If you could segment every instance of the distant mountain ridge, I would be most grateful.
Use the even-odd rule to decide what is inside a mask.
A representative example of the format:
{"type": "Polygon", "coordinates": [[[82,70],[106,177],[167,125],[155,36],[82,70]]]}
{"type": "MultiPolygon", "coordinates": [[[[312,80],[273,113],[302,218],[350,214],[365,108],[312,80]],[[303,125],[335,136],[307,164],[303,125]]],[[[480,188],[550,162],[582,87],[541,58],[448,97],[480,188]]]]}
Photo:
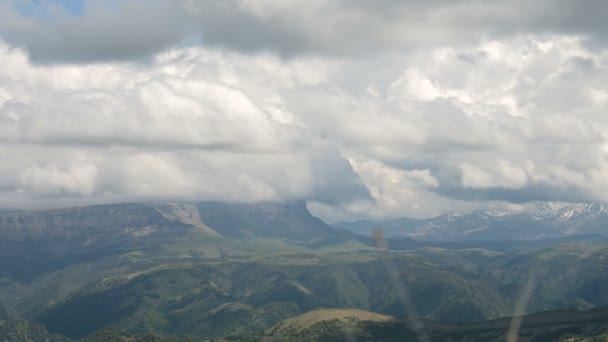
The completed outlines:
{"type": "Polygon", "coordinates": [[[435,241],[496,240],[504,239],[513,240],[532,240],[551,239],[577,235],[599,234],[608,236],[608,203],[583,203],[539,202],[522,211],[478,210],[465,213],[450,213],[427,219],[414,219],[406,217],[382,221],[367,221],[339,222],[332,225],[335,227],[360,234],[371,235],[375,228],[382,229],[386,237],[410,237],[418,240],[435,241]]]}
{"type": "MultiPolygon", "coordinates": [[[[80,339],[108,326],[133,334],[148,333],[166,335],[190,334],[201,337],[219,337],[231,333],[248,333],[270,328],[279,321],[318,308],[362,309],[397,317],[404,315],[401,297],[395,284],[402,282],[410,290],[413,304],[421,317],[444,321],[473,321],[506,316],[513,312],[513,302],[531,273],[537,272],[537,285],[526,312],[550,309],[571,308],[585,309],[607,304],[608,270],[605,266],[608,244],[576,240],[587,235],[555,241],[528,241],[418,242],[409,238],[387,239],[388,253],[379,253],[376,239],[333,228],[311,214],[303,201],[247,203],[193,202],[131,203],[80,207],[52,210],[0,214],[0,300],[6,307],[9,319],[24,319],[44,325],[49,332],[80,339]]],[[[511,216],[496,211],[469,213],[477,220],[512,220],[511,216]]],[[[602,217],[601,208],[580,208],[567,217],[589,217],[589,210],[602,217]]],[[[445,220],[452,224],[467,215],[446,215],[445,220]]],[[[17,330],[26,331],[27,326],[16,325],[17,330]]],[[[566,210],[562,205],[553,210],[566,210]]]]}
{"type": "Polygon", "coordinates": [[[111,255],[140,250],[157,249],[194,234],[197,239],[218,239],[232,240],[255,239],[275,239],[302,245],[316,244],[320,246],[352,240],[359,240],[369,245],[373,243],[372,239],[335,229],[311,214],[304,201],[293,200],[282,202],[233,203],[212,201],[190,202],[137,203],[108,204],[35,211],[0,212],[0,278],[4,276],[21,280],[27,280],[40,274],[78,262],[98,259],[111,255]]]}
{"type": "Polygon", "coordinates": [[[266,236],[291,238],[295,237],[306,238],[322,237],[333,233],[334,229],[310,213],[307,208],[305,201],[292,200],[283,202],[273,202],[269,201],[250,203],[210,201],[192,202],[141,203],[125,203],[87,206],[48,210],[8,212],[0,212],[0,238],[12,240],[62,237],[74,238],[73,234],[82,231],[100,233],[104,232],[123,233],[142,236],[150,234],[159,227],[182,225],[193,226],[211,235],[233,237],[261,237],[266,236]]]}
{"type": "Polygon", "coordinates": [[[294,201],[282,202],[233,203],[219,202],[201,202],[197,204],[202,221],[223,236],[236,238],[259,237],[280,237],[298,240],[316,240],[329,237],[335,233],[334,229],[321,220],[313,216],[308,210],[305,201],[294,201]]]}

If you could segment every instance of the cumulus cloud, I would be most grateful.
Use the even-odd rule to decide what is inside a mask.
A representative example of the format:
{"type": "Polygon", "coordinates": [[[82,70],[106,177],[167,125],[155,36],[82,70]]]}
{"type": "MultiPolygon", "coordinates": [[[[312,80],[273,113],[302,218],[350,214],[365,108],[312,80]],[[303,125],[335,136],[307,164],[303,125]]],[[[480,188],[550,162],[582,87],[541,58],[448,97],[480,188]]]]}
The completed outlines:
{"type": "Polygon", "coordinates": [[[163,199],[278,200],[292,198],[312,199],[330,204],[369,197],[369,193],[337,148],[311,131],[287,105],[279,92],[326,82],[323,71],[315,68],[319,60],[284,62],[269,54],[252,58],[197,48],[169,51],[156,57],[153,63],[144,65],[103,63],[86,65],[34,66],[22,51],[2,43],[0,47],[0,58],[7,67],[0,71],[0,89],[3,96],[0,106],[1,155],[4,161],[0,181],[0,203],[8,207],[65,203],[163,199]]]}
{"type": "Polygon", "coordinates": [[[92,195],[95,191],[97,175],[97,169],[95,165],[88,165],[75,165],[65,170],[58,169],[56,166],[49,165],[43,166],[30,167],[21,172],[20,177],[20,183],[23,189],[36,195],[46,195],[50,196],[57,195],[92,195]]]}
{"type": "MultiPolygon", "coordinates": [[[[145,3],[139,2],[88,2],[82,17],[51,8],[47,14],[26,16],[3,3],[0,19],[0,117],[0,207],[24,207],[134,200],[181,199],[210,199],[248,201],[299,198],[309,200],[311,208],[328,220],[408,215],[420,217],[487,206],[496,207],[538,200],[582,201],[607,200],[608,184],[603,176],[608,172],[608,116],[608,52],[601,41],[605,23],[589,12],[585,22],[571,18],[571,13],[583,13],[578,3],[563,1],[561,8],[542,1],[509,5],[474,1],[418,2],[383,1],[373,6],[364,1],[243,1],[209,2],[152,0],[137,17],[132,14],[145,3]]],[[[589,2],[588,6],[603,6],[603,2],[589,2]]]]}
{"type": "Polygon", "coordinates": [[[169,47],[200,42],[207,46],[222,47],[238,51],[273,51],[285,56],[308,54],[335,55],[368,55],[386,49],[404,50],[451,44],[475,44],[481,39],[493,39],[507,37],[519,33],[580,35],[601,43],[605,42],[608,26],[603,15],[608,9],[606,1],[544,0],[530,1],[490,2],[482,0],[422,1],[311,0],[306,2],[290,0],[228,0],[224,1],[204,0],[139,0],[123,1],[85,0],[83,13],[75,16],[48,0],[25,6],[23,0],[5,2],[0,9],[0,31],[9,42],[27,49],[35,60],[40,62],[110,60],[146,57],[169,47]],[[31,11],[27,8],[46,4],[46,10],[31,11]]]}

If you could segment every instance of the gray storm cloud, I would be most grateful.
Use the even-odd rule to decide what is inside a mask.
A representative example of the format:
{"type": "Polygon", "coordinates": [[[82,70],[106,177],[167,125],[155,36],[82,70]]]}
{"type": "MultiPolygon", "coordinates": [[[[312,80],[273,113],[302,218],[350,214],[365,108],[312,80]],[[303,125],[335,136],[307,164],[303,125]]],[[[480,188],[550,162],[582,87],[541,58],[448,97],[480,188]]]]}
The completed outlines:
{"type": "Polygon", "coordinates": [[[561,8],[544,1],[506,5],[479,1],[407,2],[324,1],[174,1],[118,2],[111,8],[92,1],[83,17],[67,15],[59,10],[43,17],[27,17],[5,6],[0,13],[0,136],[0,207],[24,207],[156,199],[211,199],[248,201],[298,198],[308,200],[314,211],[329,220],[407,215],[420,217],[484,206],[501,207],[538,200],[581,201],[608,201],[608,145],[605,140],[608,129],[608,53],[600,37],[606,25],[597,18],[604,2],[561,2],[561,8]]]}
{"type": "Polygon", "coordinates": [[[480,39],[497,39],[519,34],[564,34],[584,36],[604,44],[608,29],[604,15],[608,10],[608,3],[601,0],[579,1],[572,0],[504,1],[465,0],[447,1],[412,1],[318,0],[307,1],[281,0],[228,0],[224,1],[204,0],[135,0],[120,2],[96,0],[85,0],[85,12],[81,15],[69,15],[56,6],[50,6],[44,18],[23,15],[7,2],[0,6],[0,31],[5,40],[28,51],[33,60],[40,62],[87,62],[101,60],[126,60],[139,57],[148,57],[169,47],[201,43],[205,46],[217,46],[243,52],[272,51],[284,56],[312,55],[357,56],[373,54],[386,49],[407,50],[428,46],[476,44],[480,39]]]}

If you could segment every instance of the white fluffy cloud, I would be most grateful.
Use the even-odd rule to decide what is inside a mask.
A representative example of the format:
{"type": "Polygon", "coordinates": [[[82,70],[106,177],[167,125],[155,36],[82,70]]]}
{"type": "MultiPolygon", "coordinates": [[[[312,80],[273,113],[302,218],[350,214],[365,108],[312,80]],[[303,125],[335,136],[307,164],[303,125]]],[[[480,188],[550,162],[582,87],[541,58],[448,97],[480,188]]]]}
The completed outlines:
{"type": "MultiPolygon", "coordinates": [[[[15,39],[15,28],[0,30],[0,64],[0,207],[22,207],[133,200],[186,199],[256,200],[298,198],[308,199],[317,213],[330,220],[361,217],[427,216],[449,211],[538,200],[608,200],[608,151],[605,133],[608,129],[608,51],[601,45],[590,45],[584,35],[534,33],[490,36],[474,40],[474,44],[420,43],[407,51],[379,48],[372,54],[354,56],[340,53],[298,54],[286,60],[271,52],[251,52],[247,47],[224,49],[236,41],[199,46],[149,48],[150,60],[124,59],[120,62],[84,57],[90,63],[41,64],[27,57],[41,51],[15,39]]],[[[293,6],[292,2],[240,1],[241,10],[287,27],[280,15],[293,6]]],[[[328,6],[327,1],[312,1],[294,21],[292,34],[313,28],[302,20],[328,6]]],[[[359,1],[339,18],[331,18],[341,25],[361,21],[359,1]]],[[[458,5],[428,9],[429,17],[452,18],[458,5]]],[[[182,2],[193,17],[202,15],[198,3],[182,2]]],[[[277,49],[288,48],[287,42],[275,41],[277,49]]],[[[327,52],[321,46],[307,47],[327,52]]],[[[60,25],[72,25],[69,18],[60,25]]]]}
{"type": "Polygon", "coordinates": [[[291,111],[281,94],[302,87],[313,87],[326,81],[323,69],[326,65],[316,60],[284,62],[272,55],[246,56],[196,48],[168,51],[157,56],[152,64],[105,64],[38,66],[30,63],[23,51],[2,43],[0,47],[0,59],[5,66],[0,72],[0,120],[2,168],[0,175],[0,203],[4,207],[142,199],[190,199],[255,200],[305,198],[333,203],[369,197],[366,189],[335,145],[326,143],[306,126],[301,118],[291,111]]]}

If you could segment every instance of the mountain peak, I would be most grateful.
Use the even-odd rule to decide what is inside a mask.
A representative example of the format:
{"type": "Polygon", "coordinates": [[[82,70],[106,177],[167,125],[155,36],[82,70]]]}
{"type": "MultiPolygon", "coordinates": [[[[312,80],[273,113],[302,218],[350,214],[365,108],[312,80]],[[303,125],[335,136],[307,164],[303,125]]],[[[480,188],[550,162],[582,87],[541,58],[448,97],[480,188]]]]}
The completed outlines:
{"type": "Polygon", "coordinates": [[[280,202],[269,201],[250,203],[201,202],[197,204],[200,217],[203,223],[212,228],[223,236],[232,237],[273,237],[303,239],[307,240],[326,237],[332,233],[333,229],[308,211],[305,201],[295,200],[280,202]]]}
{"type": "Polygon", "coordinates": [[[412,220],[392,220],[381,222],[361,222],[356,225],[345,223],[338,223],[333,226],[353,231],[362,232],[369,231],[370,227],[375,226],[384,228],[387,237],[411,237],[421,240],[455,241],[470,240],[536,240],[546,238],[558,238],[576,235],[593,234],[608,235],[606,228],[608,221],[608,203],[598,202],[571,203],[565,202],[537,202],[529,205],[523,210],[476,210],[464,213],[450,213],[428,219],[412,220]]]}
{"type": "Polygon", "coordinates": [[[579,203],[557,202],[539,202],[541,203],[536,203],[526,212],[536,218],[541,219],[551,218],[562,221],[568,221],[584,219],[595,216],[604,214],[608,214],[608,203],[602,202],[587,202],[579,203]]]}

